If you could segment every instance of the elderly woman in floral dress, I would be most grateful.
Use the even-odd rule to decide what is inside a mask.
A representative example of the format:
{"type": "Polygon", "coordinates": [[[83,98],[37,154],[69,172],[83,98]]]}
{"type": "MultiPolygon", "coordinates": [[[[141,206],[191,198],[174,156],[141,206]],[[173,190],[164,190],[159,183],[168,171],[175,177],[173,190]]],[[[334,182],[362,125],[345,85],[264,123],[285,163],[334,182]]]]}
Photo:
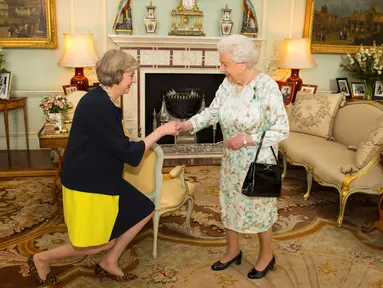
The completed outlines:
{"type": "Polygon", "coordinates": [[[256,279],[264,277],[270,269],[274,268],[275,260],[271,250],[272,228],[277,219],[277,198],[250,198],[243,195],[241,189],[245,176],[259,146],[262,131],[266,131],[258,162],[269,163],[275,162],[270,146],[277,152],[277,143],[288,137],[289,130],[288,121],[281,93],[274,79],[253,68],[258,63],[259,51],[254,45],[253,41],[243,35],[234,35],[222,39],[218,44],[218,49],[221,65],[220,69],[226,76],[210,106],[179,126],[180,131],[190,130],[194,133],[219,121],[226,146],[223,153],[221,170],[220,191],[219,199],[221,207],[223,224],[226,230],[227,246],[227,252],[221,259],[212,265],[213,270],[224,270],[233,263],[241,264],[242,253],[239,247],[238,233],[258,233],[260,248],[258,260],[248,274],[249,279],[256,279]]]}

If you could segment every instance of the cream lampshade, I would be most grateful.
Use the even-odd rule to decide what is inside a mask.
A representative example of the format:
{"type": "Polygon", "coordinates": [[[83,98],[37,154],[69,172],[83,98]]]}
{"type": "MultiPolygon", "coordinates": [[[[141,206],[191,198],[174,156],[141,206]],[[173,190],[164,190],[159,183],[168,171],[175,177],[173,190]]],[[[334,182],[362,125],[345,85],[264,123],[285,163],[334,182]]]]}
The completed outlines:
{"type": "Polygon", "coordinates": [[[64,33],[64,50],[60,59],[58,62],[58,65],[68,67],[75,67],[75,76],[71,80],[70,84],[77,86],[77,89],[87,91],[89,86],[88,79],[84,76],[83,71],[83,67],[94,67],[98,59],[95,53],[93,45],[93,34],[70,34],[64,33]]]}
{"type": "Polygon", "coordinates": [[[312,57],[310,43],[310,38],[303,38],[301,39],[284,39],[283,52],[279,64],[280,68],[291,68],[291,75],[286,81],[295,83],[295,87],[294,98],[297,91],[299,91],[302,85],[302,80],[299,76],[299,69],[311,68],[315,68],[317,66],[312,57]]]}

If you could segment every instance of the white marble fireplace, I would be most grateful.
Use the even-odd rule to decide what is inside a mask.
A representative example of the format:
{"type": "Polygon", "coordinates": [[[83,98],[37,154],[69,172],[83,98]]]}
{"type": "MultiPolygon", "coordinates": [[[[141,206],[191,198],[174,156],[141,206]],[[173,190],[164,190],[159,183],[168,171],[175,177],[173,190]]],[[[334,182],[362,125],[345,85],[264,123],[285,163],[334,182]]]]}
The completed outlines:
{"type": "MultiPolygon", "coordinates": [[[[216,37],[193,37],[171,36],[164,37],[158,36],[113,35],[108,35],[111,39],[119,48],[135,57],[140,62],[140,69],[137,74],[137,84],[133,85],[129,94],[124,95],[122,104],[125,123],[125,127],[132,135],[137,136],[145,135],[145,119],[148,119],[145,114],[145,81],[147,73],[153,73],[168,74],[172,73],[191,74],[216,74],[220,73],[219,66],[218,54],[216,50],[216,44],[222,38],[216,37]]],[[[254,39],[255,44],[261,46],[263,40],[259,39],[254,39]]]]}

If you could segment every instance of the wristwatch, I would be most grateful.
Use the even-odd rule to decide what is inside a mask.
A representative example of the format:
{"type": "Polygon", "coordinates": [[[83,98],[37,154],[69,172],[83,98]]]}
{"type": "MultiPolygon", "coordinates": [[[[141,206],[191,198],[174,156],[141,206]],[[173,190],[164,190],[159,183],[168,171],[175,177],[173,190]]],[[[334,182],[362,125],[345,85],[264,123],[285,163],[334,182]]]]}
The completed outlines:
{"type": "Polygon", "coordinates": [[[244,137],[243,142],[244,147],[246,147],[248,143],[247,141],[247,137],[245,136],[247,136],[245,133],[244,137]]]}

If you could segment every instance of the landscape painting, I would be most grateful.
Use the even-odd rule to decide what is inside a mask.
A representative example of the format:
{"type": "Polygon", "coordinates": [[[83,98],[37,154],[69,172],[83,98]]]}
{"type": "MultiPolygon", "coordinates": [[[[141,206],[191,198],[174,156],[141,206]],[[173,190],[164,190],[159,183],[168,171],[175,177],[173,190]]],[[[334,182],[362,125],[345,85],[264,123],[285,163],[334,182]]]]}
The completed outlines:
{"type": "Polygon", "coordinates": [[[36,48],[57,48],[56,16],[55,0],[0,0],[0,47],[36,48]]]}
{"type": "Polygon", "coordinates": [[[372,46],[374,42],[378,45],[383,44],[383,0],[306,0],[306,9],[304,33],[304,37],[310,37],[312,42],[312,53],[355,53],[361,44],[365,46],[372,46]]]}

